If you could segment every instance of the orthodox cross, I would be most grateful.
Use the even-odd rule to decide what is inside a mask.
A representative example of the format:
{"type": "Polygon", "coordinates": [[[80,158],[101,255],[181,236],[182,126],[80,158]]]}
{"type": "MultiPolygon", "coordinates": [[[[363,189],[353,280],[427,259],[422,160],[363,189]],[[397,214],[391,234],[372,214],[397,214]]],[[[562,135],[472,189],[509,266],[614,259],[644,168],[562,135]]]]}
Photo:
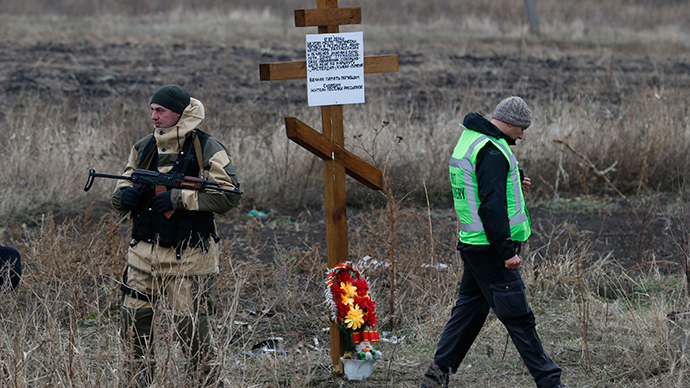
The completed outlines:
{"type": "MultiPolygon", "coordinates": [[[[327,264],[329,269],[348,260],[348,249],[345,175],[349,175],[373,190],[381,190],[383,186],[382,172],[378,169],[344,148],[343,115],[342,105],[321,106],[322,124],[322,134],[296,118],[292,117],[285,117],[286,129],[288,138],[313,153],[324,161],[324,179],[327,250],[327,264]]],[[[296,27],[318,27],[318,34],[339,33],[339,25],[354,24],[361,24],[361,7],[339,8],[337,0],[317,0],[317,9],[294,10],[296,27]]],[[[265,81],[303,79],[307,77],[306,61],[296,61],[267,64],[260,64],[260,80],[265,81]]],[[[398,72],[398,55],[364,56],[364,73],[398,72]]],[[[335,373],[342,373],[340,334],[337,324],[331,322],[330,331],[331,354],[335,373]]]]}

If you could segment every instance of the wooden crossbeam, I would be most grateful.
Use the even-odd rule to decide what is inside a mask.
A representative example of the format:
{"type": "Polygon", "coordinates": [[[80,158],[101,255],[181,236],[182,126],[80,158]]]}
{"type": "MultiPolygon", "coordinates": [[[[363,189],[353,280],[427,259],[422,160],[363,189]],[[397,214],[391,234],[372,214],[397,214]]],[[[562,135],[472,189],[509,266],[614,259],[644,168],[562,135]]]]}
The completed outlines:
{"type": "Polygon", "coordinates": [[[359,157],[338,144],[325,137],[320,133],[296,118],[290,117],[285,118],[287,137],[293,141],[314,154],[324,160],[333,160],[344,166],[347,174],[373,190],[382,190],[383,186],[383,181],[382,172],[359,157]]]}
{"type": "Polygon", "coordinates": [[[330,26],[356,24],[360,24],[362,19],[360,7],[354,7],[352,8],[328,8],[318,9],[296,10],[294,11],[295,21],[295,27],[330,26]]]}
{"type": "MultiPolygon", "coordinates": [[[[271,63],[260,64],[260,81],[266,81],[286,80],[295,79],[305,79],[307,76],[306,61],[295,61],[291,62],[271,63]]],[[[388,55],[364,56],[364,73],[367,74],[393,72],[398,72],[398,54],[388,55]]]]}
{"type": "Polygon", "coordinates": [[[298,119],[293,117],[285,117],[286,131],[288,138],[292,140],[304,148],[323,160],[333,160],[333,142],[298,119]]]}
{"type": "Polygon", "coordinates": [[[338,145],[334,145],[334,160],[345,167],[347,174],[373,190],[383,190],[383,176],[381,171],[349,151],[338,145]]]}
{"type": "Polygon", "coordinates": [[[364,73],[367,74],[381,73],[392,72],[398,72],[399,68],[399,62],[397,53],[390,55],[364,56],[364,73]]]}

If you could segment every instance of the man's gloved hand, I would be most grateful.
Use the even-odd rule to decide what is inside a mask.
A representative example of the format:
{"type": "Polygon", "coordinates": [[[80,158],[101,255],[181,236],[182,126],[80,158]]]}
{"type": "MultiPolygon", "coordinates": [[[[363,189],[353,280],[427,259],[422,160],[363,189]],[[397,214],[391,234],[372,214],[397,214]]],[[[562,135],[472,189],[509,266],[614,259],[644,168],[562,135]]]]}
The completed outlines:
{"type": "Polygon", "coordinates": [[[151,205],[154,210],[159,213],[165,213],[170,210],[173,210],[173,207],[171,199],[171,191],[167,191],[153,197],[151,201],[151,205]]]}
{"type": "Polygon", "coordinates": [[[141,197],[141,192],[137,189],[133,187],[127,187],[121,194],[120,203],[124,206],[134,208],[139,204],[141,197]]]}

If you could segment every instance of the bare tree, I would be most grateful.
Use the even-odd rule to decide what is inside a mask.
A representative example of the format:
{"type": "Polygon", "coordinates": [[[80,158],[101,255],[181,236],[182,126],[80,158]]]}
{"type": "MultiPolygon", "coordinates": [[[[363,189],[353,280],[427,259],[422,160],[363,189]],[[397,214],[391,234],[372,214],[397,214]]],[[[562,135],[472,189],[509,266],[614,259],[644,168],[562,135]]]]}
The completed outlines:
{"type": "Polygon", "coordinates": [[[530,30],[533,34],[540,35],[540,26],[538,13],[536,5],[535,0],[525,0],[525,5],[527,13],[528,21],[530,26],[530,30]]]}

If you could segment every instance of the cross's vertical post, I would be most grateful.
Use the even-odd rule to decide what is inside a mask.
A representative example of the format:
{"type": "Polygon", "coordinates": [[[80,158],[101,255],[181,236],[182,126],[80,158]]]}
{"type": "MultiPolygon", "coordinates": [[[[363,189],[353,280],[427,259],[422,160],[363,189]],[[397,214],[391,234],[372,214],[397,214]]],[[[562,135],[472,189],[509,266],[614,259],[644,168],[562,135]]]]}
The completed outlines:
{"type": "MultiPolygon", "coordinates": [[[[348,251],[345,179],[345,167],[334,160],[326,160],[324,174],[326,202],[327,252],[327,262],[329,269],[348,259],[348,251]]],[[[342,106],[322,106],[323,135],[327,138],[330,136],[333,143],[344,147],[344,139],[342,115],[342,106]]]]}
{"type": "MultiPolygon", "coordinates": [[[[347,224],[345,167],[334,160],[325,160],[324,165],[324,199],[326,223],[327,251],[327,267],[332,269],[335,265],[348,260],[348,245],[347,224]]],[[[344,137],[342,115],[342,106],[323,106],[322,112],[323,137],[330,138],[334,143],[344,147],[344,137]]],[[[341,346],[340,331],[337,323],[330,322],[331,355],[335,372],[342,373],[340,359],[342,352],[341,346]]]]}
{"type": "MultiPolygon", "coordinates": [[[[332,268],[340,262],[348,261],[348,251],[345,167],[333,160],[324,160],[324,203],[326,222],[327,252],[327,267],[332,268]]],[[[324,137],[344,147],[344,139],[342,106],[323,106],[321,110],[322,114],[322,130],[324,137]]],[[[340,357],[343,353],[340,336],[340,331],[337,323],[330,322],[330,331],[331,356],[335,373],[343,373],[343,367],[340,361],[340,357]]],[[[332,8],[338,8],[338,0],[317,0],[317,9],[332,8]]],[[[318,33],[339,33],[339,26],[318,26],[318,33]]]]}
{"type": "MultiPolygon", "coordinates": [[[[321,106],[322,122],[322,130],[321,134],[295,118],[285,118],[287,135],[292,140],[324,160],[324,204],[326,215],[327,259],[328,268],[332,268],[338,264],[348,260],[348,246],[346,200],[346,174],[375,190],[382,190],[383,180],[381,171],[345,149],[344,138],[343,111],[342,105],[321,106]]],[[[317,0],[317,9],[295,11],[295,26],[300,27],[317,26],[319,34],[332,34],[339,33],[339,24],[359,24],[361,20],[361,8],[338,8],[338,0],[317,0]]],[[[306,61],[260,64],[260,80],[281,80],[307,78],[306,61]]],[[[394,72],[398,70],[398,55],[382,55],[380,56],[364,57],[364,73],[394,72]]],[[[339,359],[343,354],[338,323],[330,323],[331,356],[335,373],[343,374],[343,366],[339,359]]]]}

